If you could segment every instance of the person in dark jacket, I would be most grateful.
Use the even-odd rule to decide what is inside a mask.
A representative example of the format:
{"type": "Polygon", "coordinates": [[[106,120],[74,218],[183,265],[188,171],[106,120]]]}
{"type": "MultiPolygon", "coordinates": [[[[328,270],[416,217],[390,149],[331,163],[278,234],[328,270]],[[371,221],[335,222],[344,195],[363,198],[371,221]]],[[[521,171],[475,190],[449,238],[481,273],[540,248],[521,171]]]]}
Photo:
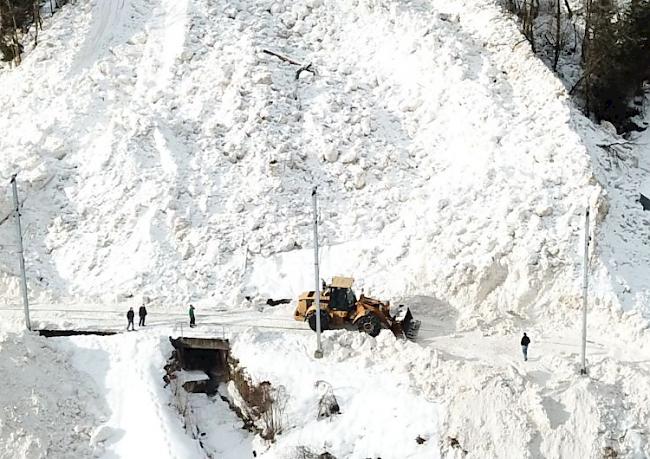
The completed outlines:
{"type": "Polygon", "coordinates": [[[130,326],[132,331],[133,329],[134,331],[134,312],[132,306],[127,313],[126,316],[128,321],[127,326],[127,332],[129,329],[130,326]]]}
{"type": "Polygon", "coordinates": [[[139,307],[139,326],[145,327],[145,318],[147,314],[147,312],[146,308],[143,303],[143,305],[139,307]]]}
{"type": "Polygon", "coordinates": [[[527,355],[528,345],[530,344],[530,340],[526,333],[524,333],[522,338],[521,341],[522,351],[524,356],[524,360],[527,361],[527,355]]]}
{"type": "Polygon", "coordinates": [[[189,308],[190,326],[190,327],[194,327],[196,326],[195,321],[194,306],[190,304],[189,308]]]}

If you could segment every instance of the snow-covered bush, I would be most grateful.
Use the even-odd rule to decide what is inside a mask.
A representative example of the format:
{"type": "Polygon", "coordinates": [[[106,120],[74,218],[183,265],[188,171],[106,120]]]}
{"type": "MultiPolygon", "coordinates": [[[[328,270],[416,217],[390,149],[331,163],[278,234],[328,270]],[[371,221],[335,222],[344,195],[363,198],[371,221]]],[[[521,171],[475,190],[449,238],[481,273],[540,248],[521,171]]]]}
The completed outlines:
{"type": "Polygon", "coordinates": [[[292,459],[336,459],[336,457],[328,452],[321,453],[317,453],[308,448],[304,446],[297,446],[290,457],[292,459]]]}
{"type": "Polygon", "coordinates": [[[333,392],[331,384],[323,380],[319,380],[314,384],[320,392],[319,409],[317,419],[321,419],[329,417],[335,414],[340,414],[340,408],[337,400],[333,392]]]}

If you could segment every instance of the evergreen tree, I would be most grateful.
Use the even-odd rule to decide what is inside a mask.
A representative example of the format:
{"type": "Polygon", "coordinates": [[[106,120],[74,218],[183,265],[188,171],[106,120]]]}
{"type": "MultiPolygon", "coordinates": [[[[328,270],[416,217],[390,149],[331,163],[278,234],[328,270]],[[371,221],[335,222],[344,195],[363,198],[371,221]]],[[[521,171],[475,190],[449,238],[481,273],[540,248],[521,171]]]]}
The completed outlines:
{"type": "Polygon", "coordinates": [[[633,79],[635,87],[640,87],[644,81],[650,80],[650,0],[633,0],[627,7],[624,12],[624,21],[623,37],[626,49],[625,58],[629,62],[628,76],[633,79]]]}
{"type": "Polygon", "coordinates": [[[617,125],[616,120],[612,118],[612,107],[618,106],[620,92],[616,90],[617,69],[613,68],[620,60],[618,41],[618,18],[612,0],[588,0],[585,10],[585,33],[583,41],[584,91],[586,110],[600,118],[605,118],[617,125]]]}

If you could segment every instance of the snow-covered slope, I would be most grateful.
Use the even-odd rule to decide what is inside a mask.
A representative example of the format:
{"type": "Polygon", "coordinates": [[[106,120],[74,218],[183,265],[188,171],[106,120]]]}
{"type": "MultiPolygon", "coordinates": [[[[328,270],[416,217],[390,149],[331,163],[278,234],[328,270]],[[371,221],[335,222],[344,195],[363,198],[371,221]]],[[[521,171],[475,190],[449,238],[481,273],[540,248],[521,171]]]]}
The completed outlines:
{"type": "Polygon", "coordinates": [[[0,459],[57,457],[61,458],[92,457],[95,452],[100,452],[91,439],[95,429],[102,421],[102,415],[108,408],[93,386],[70,363],[67,358],[43,338],[29,336],[0,333],[0,370],[3,376],[3,388],[0,394],[0,459]]]}
{"type": "MultiPolygon", "coordinates": [[[[207,0],[79,0],[45,21],[38,48],[29,50],[20,68],[0,70],[0,180],[19,172],[30,294],[38,302],[35,322],[54,326],[123,327],[120,302],[152,298],[150,327],[127,336],[67,338],[49,342],[27,334],[0,336],[0,368],[9,380],[1,400],[0,457],[141,457],[152,452],[160,457],[203,457],[197,441],[185,435],[160,378],[175,323],[186,318],[176,306],[200,299],[198,334],[232,333],[233,353],[256,381],[267,380],[288,390],[290,423],[274,446],[239,430],[230,413],[214,417],[206,400],[194,399],[208,448],[235,457],[259,447],[259,457],[285,457],[303,444],[312,451],[333,451],[339,457],[533,457],[648,457],[649,393],[648,376],[649,219],[635,201],[650,169],[649,133],[629,146],[572,110],[563,85],[529,52],[516,27],[490,0],[323,0],[214,2],[207,0]],[[376,339],[348,332],[324,333],[325,359],[313,361],[313,337],[308,330],[242,331],[242,327],[285,324],[292,306],[264,312],[214,310],[215,306],[238,307],[244,296],[289,298],[312,285],[310,192],[319,185],[323,275],[352,274],[369,293],[406,300],[423,323],[419,344],[397,341],[385,332],[376,339]],[[592,298],[587,353],[589,377],[577,378],[578,335],[572,323],[580,301],[583,209],[589,204],[593,215],[592,298]],[[340,400],[343,414],[331,422],[314,420],[315,381],[326,376],[340,400]],[[317,70],[295,78],[297,68],[261,50],[279,52],[317,70]],[[532,337],[529,362],[522,362],[517,343],[523,326],[532,337]],[[400,421],[393,437],[386,437],[382,420],[400,421]]],[[[18,282],[9,190],[0,193],[0,304],[19,303],[18,282]]],[[[1,327],[20,329],[20,309],[3,313],[1,327]]]]}
{"type": "MultiPolygon", "coordinates": [[[[605,241],[592,262],[600,287],[599,304],[645,309],[650,280],[607,253],[622,246],[612,239],[620,233],[626,253],[636,253],[638,262],[648,258],[647,242],[628,233],[647,230],[641,215],[628,213],[631,186],[600,188],[619,172],[602,169],[595,142],[606,135],[570,108],[565,89],[522,43],[516,27],[491,1],[301,0],[294,2],[180,0],[83,1],[67,6],[45,25],[40,45],[26,55],[23,66],[0,74],[2,179],[19,170],[30,288],[36,300],[71,302],[113,302],[132,296],[147,295],[166,308],[200,298],[233,307],[244,295],[290,297],[311,284],[310,189],[318,184],[321,208],[324,276],[340,273],[355,275],[373,294],[395,296],[429,295],[459,308],[461,321],[469,326],[491,322],[512,313],[528,317],[549,313],[561,315],[579,305],[583,207],[591,205],[599,239],[605,241]],[[313,65],[316,75],[304,71],[296,81],[296,67],[262,52],[265,48],[313,65]],[[611,286],[622,279],[630,292],[611,286]],[[609,219],[602,223],[609,200],[609,219]]],[[[11,220],[0,225],[0,282],[3,302],[13,303],[19,296],[11,220]]],[[[0,202],[0,215],[10,212],[8,191],[0,202]]]]}
{"type": "MultiPolygon", "coordinates": [[[[449,334],[428,338],[428,347],[396,339],[387,330],[375,338],[345,331],[327,331],[323,336],[324,359],[313,359],[314,339],[311,333],[290,333],[285,330],[229,330],[232,355],[256,384],[266,381],[281,392],[286,403],[281,420],[284,431],[271,443],[242,428],[242,423],[219,397],[191,394],[189,408],[176,405],[172,390],[163,386],[164,365],[172,350],[167,336],[176,332],[171,327],[156,325],[109,337],[87,336],[47,339],[27,334],[0,336],[0,367],[8,383],[0,398],[3,403],[0,458],[147,457],[190,459],[208,457],[244,458],[253,456],[271,459],[313,457],[299,451],[328,452],[339,458],[525,458],[646,458],[649,453],[650,387],[647,383],[649,346],[641,341],[632,356],[625,341],[616,336],[591,334],[589,346],[589,377],[578,377],[575,354],[578,346],[569,329],[529,328],[532,339],[529,362],[521,359],[516,336],[485,336],[478,332],[449,334]],[[330,386],[340,406],[340,415],[317,421],[318,404],[324,386],[330,386]]],[[[222,329],[204,325],[192,331],[200,336],[216,336],[222,329]]],[[[220,395],[235,397],[231,386],[221,386],[220,395]]]]}

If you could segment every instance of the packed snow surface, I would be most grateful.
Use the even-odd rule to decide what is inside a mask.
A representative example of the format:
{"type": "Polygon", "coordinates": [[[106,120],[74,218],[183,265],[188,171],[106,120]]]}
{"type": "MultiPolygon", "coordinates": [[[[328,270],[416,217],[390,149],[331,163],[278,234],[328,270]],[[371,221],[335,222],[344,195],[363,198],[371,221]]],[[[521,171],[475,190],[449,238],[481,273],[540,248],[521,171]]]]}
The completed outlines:
{"type": "Polygon", "coordinates": [[[105,400],[110,414],[89,441],[102,449],[103,457],[136,458],[140,457],[179,458],[202,457],[199,445],[184,433],[181,421],[171,402],[171,393],[163,388],[163,368],[171,352],[171,344],[164,337],[158,336],[145,340],[128,333],[109,337],[83,336],[51,339],[61,351],[71,354],[71,362],[80,371],[85,372],[85,379],[92,381],[105,400]]]}

